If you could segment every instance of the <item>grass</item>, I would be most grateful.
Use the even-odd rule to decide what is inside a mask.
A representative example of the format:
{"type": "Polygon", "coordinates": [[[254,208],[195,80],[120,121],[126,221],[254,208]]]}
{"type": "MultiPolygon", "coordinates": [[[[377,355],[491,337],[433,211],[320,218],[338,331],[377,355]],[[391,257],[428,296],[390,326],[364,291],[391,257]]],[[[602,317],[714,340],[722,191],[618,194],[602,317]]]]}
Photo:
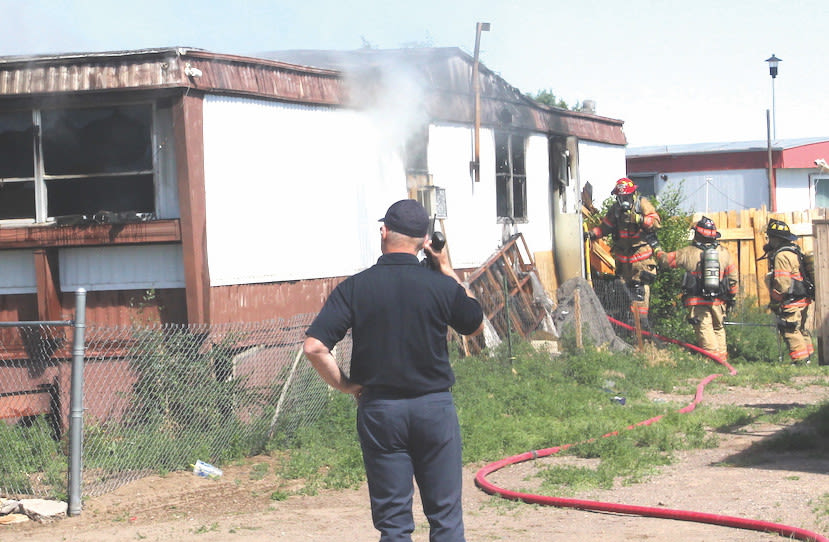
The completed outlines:
{"type": "MultiPolygon", "coordinates": [[[[717,446],[718,431],[737,431],[756,423],[773,423],[789,427],[755,446],[739,459],[748,462],[763,453],[796,451],[818,454],[825,450],[829,441],[829,401],[773,411],[737,406],[710,407],[705,400],[689,415],[676,413],[690,401],[700,380],[713,372],[723,374],[706,388],[706,398],[734,387],[767,388],[771,386],[799,387],[807,383],[828,385],[823,366],[796,367],[777,361],[777,345],[764,339],[765,327],[746,327],[740,339],[740,356],[731,359],[739,374],[733,375],[711,361],[672,346],[649,347],[643,352],[618,354],[589,345],[576,349],[573,337],[563,337],[559,345],[564,354],[555,358],[533,350],[528,343],[515,339],[510,357],[505,347],[481,355],[453,360],[457,381],[453,391],[461,425],[465,464],[490,462],[523,452],[574,443],[562,454],[589,460],[540,472],[545,492],[570,493],[590,488],[637,483],[673,460],[677,451],[717,446]],[[597,437],[660,415],[661,421],[602,440],[597,437]],[[651,400],[655,391],[674,400],[651,400]]],[[[318,490],[357,487],[365,478],[356,431],[356,407],[350,396],[329,392],[315,375],[300,389],[325,404],[319,415],[290,425],[295,430],[278,432],[264,449],[271,455],[280,454],[278,464],[253,463],[247,477],[254,482],[272,475],[278,479],[295,481],[271,493],[271,500],[278,501],[298,493],[314,495],[318,490]]],[[[101,452],[84,460],[87,468],[130,467],[122,461],[151,452],[158,470],[166,473],[192,461],[193,455],[209,458],[214,432],[203,432],[169,441],[170,449],[155,447],[158,437],[154,432],[130,433],[111,427],[91,426],[85,434],[85,450],[97,449],[101,452]]],[[[66,459],[60,448],[65,444],[51,439],[44,420],[36,419],[30,427],[11,427],[0,423],[0,438],[9,452],[0,457],[0,487],[28,487],[32,479],[19,473],[44,473],[49,484],[59,490],[65,487],[66,459]]],[[[225,460],[258,454],[259,446],[251,428],[231,446],[221,448],[225,460]]],[[[271,420],[267,411],[262,419],[271,420]]]]}
{"type": "MultiPolygon", "coordinates": [[[[676,412],[692,400],[698,382],[714,372],[723,374],[706,388],[706,394],[727,393],[730,386],[766,387],[772,385],[798,386],[803,377],[816,383],[828,384],[817,366],[798,367],[772,362],[743,364],[735,377],[711,361],[672,346],[638,353],[618,354],[590,347],[551,359],[548,354],[534,352],[528,343],[514,340],[512,360],[503,350],[453,361],[458,382],[453,390],[461,424],[465,464],[495,461],[515,454],[566,444],[578,444],[560,453],[593,461],[538,470],[543,493],[558,494],[637,483],[674,461],[677,451],[718,446],[718,431],[735,430],[753,423],[797,423],[797,433],[784,432],[761,443],[772,450],[809,451],[829,440],[829,401],[819,405],[805,405],[774,413],[736,406],[711,407],[703,403],[686,415],[676,412]],[[663,416],[657,423],[623,432],[613,438],[596,438],[656,416],[663,416]],[[655,391],[682,397],[676,402],[654,402],[648,394],[655,391]],[[624,407],[612,399],[620,395],[626,398],[624,407]]],[[[283,477],[306,480],[306,494],[322,488],[354,487],[365,479],[355,429],[356,408],[348,396],[333,394],[326,412],[316,424],[300,431],[290,449],[283,477]]]]}

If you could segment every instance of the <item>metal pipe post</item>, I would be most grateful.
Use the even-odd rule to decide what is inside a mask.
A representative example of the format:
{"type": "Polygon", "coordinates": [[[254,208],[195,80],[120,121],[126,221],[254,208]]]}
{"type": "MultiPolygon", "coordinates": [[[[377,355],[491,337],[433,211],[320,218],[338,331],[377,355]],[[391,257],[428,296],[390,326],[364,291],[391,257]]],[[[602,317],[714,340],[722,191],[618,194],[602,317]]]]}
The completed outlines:
{"type": "Polygon", "coordinates": [[[69,455],[68,490],[69,495],[68,516],[78,516],[81,511],[82,442],[83,428],[83,375],[84,363],[86,290],[81,288],[76,291],[75,313],[72,354],[71,385],[70,396],[69,455]]]}

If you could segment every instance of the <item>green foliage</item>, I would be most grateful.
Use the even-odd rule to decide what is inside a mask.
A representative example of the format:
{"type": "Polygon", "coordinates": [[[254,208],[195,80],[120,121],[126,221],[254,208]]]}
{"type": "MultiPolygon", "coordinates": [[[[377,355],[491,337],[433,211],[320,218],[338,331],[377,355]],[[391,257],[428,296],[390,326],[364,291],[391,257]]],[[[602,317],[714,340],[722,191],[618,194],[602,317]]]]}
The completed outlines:
{"type": "Polygon", "coordinates": [[[85,427],[85,465],[111,471],[153,469],[160,472],[186,469],[198,459],[220,465],[229,460],[254,454],[264,449],[269,412],[264,405],[273,403],[272,394],[263,394],[246,387],[244,379],[230,378],[232,358],[237,352],[232,347],[241,337],[228,335],[218,345],[205,345],[206,335],[192,333],[183,328],[164,329],[136,328],[134,332],[135,341],[129,355],[130,365],[137,377],[128,406],[121,420],[85,427]]]}
{"type": "Polygon", "coordinates": [[[50,496],[57,499],[63,499],[67,496],[66,475],[68,465],[66,456],[61,452],[60,443],[52,438],[52,429],[44,416],[38,416],[27,424],[9,425],[0,421],[0,440],[3,444],[3,452],[0,456],[0,494],[18,493],[29,494],[33,492],[36,479],[48,487],[50,496]]]}
{"type": "MultiPolygon", "coordinates": [[[[668,269],[660,268],[657,274],[657,279],[650,287],[650,321],[656,333],[682,341],[694,343],[693,329],[687,321],[688,312],[681,302],[681,288],[684,271],[677,269],[668,269]]],[[[661,219],[661,228],[656,233],[663,251],[670,252],[687,245],[692,220],[690,215],[681,211],[680,205],[682,200],[682,185],[676,188],[664,190],[654,202],[661,219]]]]}
{"type": "Polygon", "coordinates": [[[738,324],[727,327],[727,340],[730,359],[735,362],[779,362],[781,355],[779,334],[773,320],[773,316],[766,310],[758,308],[756,298],[750,297],[743,300],[728,314],[728,320],[738,324]]]}
{"type": "Polygon", "coordinates": [[[581,110],[581,103],[577,102],[572,108],[562,99],[556,96],[551,89],[538,90],[535,94],[527,94],[528,97],[538,102],[548,106],[555,107],[577,111],[581,110]]]}
{"type": "Polygon", "coordinates": [[[271,442],[271,449],[280,449],[290,452],[280,474],[289,479],[302,479],[305,483],[304,494],[314,494],[320,489],[354,488],[364,480],[362,457],[355,430],[356,422],[356,405],[350,396],[333,391],[327,398],[323,412],[317,420],[309,425],[302,425],[289,439],[283,435],[271,442]]]}

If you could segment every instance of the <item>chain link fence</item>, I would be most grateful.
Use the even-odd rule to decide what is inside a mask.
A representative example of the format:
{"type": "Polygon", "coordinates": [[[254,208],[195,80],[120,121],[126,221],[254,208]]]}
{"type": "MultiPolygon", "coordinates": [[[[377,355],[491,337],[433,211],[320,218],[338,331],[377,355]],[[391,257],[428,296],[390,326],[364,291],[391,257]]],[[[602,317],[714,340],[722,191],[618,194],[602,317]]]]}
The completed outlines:
{"type": "MultiPolygon", "coordinates": [[[[271,439],[289,439],[298,428],[319,418],[330,392],[302,354],[303,333],[315,315],[298,315],[289,320],[221,325],[167,325],[121,328],[91,326],[87,328],[83,392],[83,495],[94,497],[148,474],[184,469],[198,460],[219,464],[231,459],[260,453],[271,439]]],[[[58,346],[67,342],[60,329],[20,327],[16,330],[7,329],[0,347],[0,401],[15,399],[17,407],[4,409],[6,419],[0,422],[0,494],[11,497],[32,496],[64,499],[67,491],[67,428],[71,366],[70,360],[58,346]],[[14,350],[13,345],[27,342],[39,347],[14,350]]],[[[350,358],[350,337],[346,337],[334,354],[347,371],[350,358]]]]}
{"type": "MultiPolygon", "coordinates": [[[[318,376],[301,352],[305,332],[315,314],[302,314],[286,320],[218,325],[164,325],[117,328],[93,325],[86,326],[83,380],[82,495],[90,498],[150,474],[187,469],[199,459],[215,465],[266,451],[270,442],[288,446],[297,430],[318,420],[333,392],[318,376]]],[[[0,407],[8,407],[13,397],[18,407],[2,409],[4,419],[0,420],[0,495],[7,497],[31,496],[64,499],[67,493],[68,437],[71,373],[71,333],[60,326],[25,326],[0,329],[0,407]]],[[[554,340],[574,313],[571,287],[555,301],[535,293],[532,299],[503,291],[490,293],[481,305],[506,307],[488,327],[486,349],[508,341],[504,331],[530,339],[537,336],[554,340]]],[[[582,302],[583,320],[592,326],[609,325],[599,301],[582,302]]],[[[349,335],[336,348],[334,355],[347,373],[351,354],[349,335]]],[[[463,353],[463,339],[451,333],[452,348],[463,353]]],[[[594,293],[585,281],[583,300],[594,293]]],[[[616,338],[612,330],[603,329],[609,339],[616,338]]]]}

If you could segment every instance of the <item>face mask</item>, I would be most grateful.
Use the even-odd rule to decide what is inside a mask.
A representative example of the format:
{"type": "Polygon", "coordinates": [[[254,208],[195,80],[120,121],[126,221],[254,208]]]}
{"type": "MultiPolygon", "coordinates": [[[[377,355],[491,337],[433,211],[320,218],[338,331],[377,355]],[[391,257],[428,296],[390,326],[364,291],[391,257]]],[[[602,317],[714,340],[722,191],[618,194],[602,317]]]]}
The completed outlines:
{"type": "Polygon", "coordinates": [[[617,196],[617,201],[620,207],[624,211],[628,211],[632,208],[633,204],[631,196],[626,195],[617,196]]]}

